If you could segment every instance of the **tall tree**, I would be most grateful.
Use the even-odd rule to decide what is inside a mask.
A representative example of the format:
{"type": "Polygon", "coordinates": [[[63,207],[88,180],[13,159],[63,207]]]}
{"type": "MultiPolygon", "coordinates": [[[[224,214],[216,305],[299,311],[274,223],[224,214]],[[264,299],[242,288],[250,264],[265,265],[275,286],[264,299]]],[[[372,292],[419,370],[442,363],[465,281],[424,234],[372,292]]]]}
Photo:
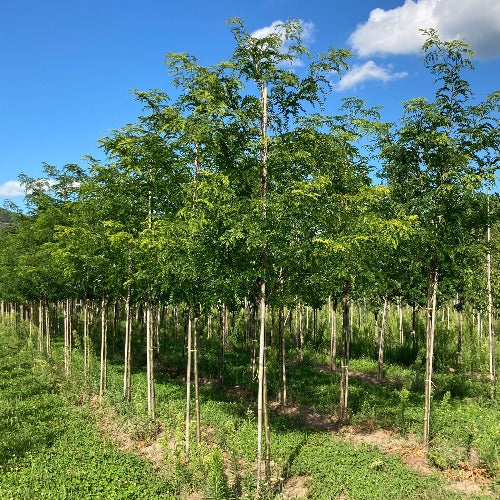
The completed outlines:
{"type": "Polygon", "coordinates": [[[423,98],[415,98],[405,103],[401,126],[384,138],[381,155],[385,163],[385,172],[398,200],[404,204],[409,213],[418,215],[423,234],[421,252],[427,260],[427,328],[424,424],[424,447],[428,449],[430,436],[430,409],[431,403],[436,307],[441,264],[456,242],[470,234],[466,214],[468,207],[486,181],[492,180],[495,160],[498,155],[498,135],[492,123],[494,110],[498,105],[499,93],[491,94],[482,104],[470,105],[472,94],[469,83],[464,79],[464,72],[472,68],[471,58],[473,54],[465,42],[458,40],[447,42],[442,41],[435,30],[426,30],[427,39],[423,46],[425,65],[435,77],[437,88],[433,102],[423,98]]]}

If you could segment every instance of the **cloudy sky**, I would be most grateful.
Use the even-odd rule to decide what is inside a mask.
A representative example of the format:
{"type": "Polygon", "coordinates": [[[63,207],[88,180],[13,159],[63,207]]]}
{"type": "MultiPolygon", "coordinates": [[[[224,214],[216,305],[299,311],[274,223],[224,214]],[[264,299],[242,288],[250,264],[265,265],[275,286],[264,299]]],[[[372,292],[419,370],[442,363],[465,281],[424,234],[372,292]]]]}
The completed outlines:
{"type": "Polygon", "coordinates": [[[134,121],[140,110],[130,94],[131,89],[159,88],[169,92],[169,79],[163,63],[166,52],[188,52],[198,57],[202,64],[214,64],[231,56],[233,38],[224,21],[236,15],[243,19],[248,30],[258,36],[273,30],[278,22],[291,18],[301,20],[305,39],[312,53],[325,51],[327,47],[348,48],[356,55],[351,61],[351,70],[340,78],[332,77],[333,91],[329,112],[335,112],[342,97],[356,95],[371,105],[383,105],[383,119],[393,121],[400,117],[402,100],[418,96],[433,97],[432,79],[422,66],[420,48],[424,40],[419,28],[436,28],[444,39],[462,38],[470,43],[477,56],[474,73],[467,75],[479,100],[500,87],[500,0],[319,0],[185,0],[181,2],[166,0],[0,0],[0,205],[6,198],[21,203],[23,193],[16,178],[21,172],[33,177],[41,176],[44,162],[61,167],[67,163],[84,163],[81,158],[87,154],[103,159],[103,155],[95,142],[109,131],[134,121]]]}

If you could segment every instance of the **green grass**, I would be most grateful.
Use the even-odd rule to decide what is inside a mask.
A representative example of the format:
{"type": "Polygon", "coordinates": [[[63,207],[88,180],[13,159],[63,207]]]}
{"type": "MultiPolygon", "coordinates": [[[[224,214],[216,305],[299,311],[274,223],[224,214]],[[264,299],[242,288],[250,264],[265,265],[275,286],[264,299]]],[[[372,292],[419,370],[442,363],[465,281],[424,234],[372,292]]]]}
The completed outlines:
{"type": "Polygon", "coordinates": [[[119,451],[116,445],[99,437],[92,422],[92,416],[83,408],[76,406],[57,389],[65,383],[62,376],[55,367],[37,356],[33,349],[25,346],[11,329],[2,328],[0,335],[0,363],[1,369],[0,404],[0,498],[24,499],[41,498],[59,499],[90,498],[172,498],[174,490],[170,484],[152,471],[151,465],[133,454],[119,451]]]}
{"type": "MultiPolygon", "coordinates": [[[[99,364],[94,356],[91,361],[91,380],[86,385],[81,376],[81,350],[73,351],[73,376],[66,379],[61,372],[61,346],[55,340],[53,361],[47,362],[10,329],[3,328],[0,336],[0,498],[170,498],[196,491],[208,498],[253,498],[255,494],[256,416],[256,381],[251,379],[248,353],[237,346],[227,352],[225,377],[228,387],[240,385],[240,393],[222,390],[215,383],[201,386],[202,443],[196,446],[193,427],[190,462],[186,462],[184,452],[185,387],[183,377],[183,363],[178,348],[164,341],[156,372],[157,421],[147,419],[147,397],[146,378],[139,356],[134,360],[131,403],[121,398],[122,377],[119,350],[111,357],[108,369],[108,385],[102,408],[112,408],[118,425],[126,426],[137,441],[151,441],[163,427],[162,443],[165,455],[165,476],[155,475],[150,464],[131,452],[119,451],[115,445],[99,436],[90,407],[82,403],[97,386],[99,364]]],[[[298,420],[274,413],[271,419],[272,481],[264,490],[268,498],[275,498],[288,479],[302,475],[308,486],[310,498],[335,498],[339,493],[350,499],[394,498],[461,498],[443,489],[444,481],[439,475],[422,478],[406,466],[398,456],[382,454],[374,448],[349,444],[328,432],[307,428],[298,420]]],[[[493,474],[498,473],[498,405],[487,398],[488,386],[483,382],[468,380],[461,375],[437,373],[433,406],[431,463],[439,467],[457,467],[475,450],[493,474]]],[[[350,422],[362,427],[391,429],[402,435],[420,435],[422,414],[421,374],[418,369],[387,363],[386,374],[394,383],[375,385],[353,377],[350,381],[350,422]]],[[[298,363],[296,353],[291,351],[288,358],[287,375],[290,401],[327,415],[336,415],[339,398],[338,374],[318,371],[316,365],[329,362],[324,352],[307,351],[304,363],[298,363]]],[[[217,378],[217,344],[203,341],[201,356],[201,374],[206,378],[217,378]]],[[[369,358],[352,359],[351,369],[374,375],[377,364],[369,358]]],[[[269,355],[269,376],[270,398],[276,397],[277,389],[277,365],[274,356],[269,355]]]]}

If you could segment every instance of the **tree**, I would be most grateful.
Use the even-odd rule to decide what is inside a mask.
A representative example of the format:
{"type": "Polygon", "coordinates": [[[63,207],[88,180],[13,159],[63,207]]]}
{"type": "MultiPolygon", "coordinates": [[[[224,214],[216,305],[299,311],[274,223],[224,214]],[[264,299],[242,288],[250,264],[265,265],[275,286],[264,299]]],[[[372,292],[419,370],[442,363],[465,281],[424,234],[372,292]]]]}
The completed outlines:
{"type": "Polygon", "coordinates": [[[472,53],[465,42],[458,40],[442,42],[435,30],[426,30],[427,39],[423,46],[425,65],[436,78],[437,89],[434,100],[430,102],[424,98],[415,98],[405,103],[401,126],[383,138],[381,155],[389,185],[393,187],[396,199],[403,203],[408,213],[417,215],[421,227],[423,245],[420,252],[427,259],[427,328],[424,425],[424,445],[427,450],[429,444],[430,414],[436,310],[441,263],[459,239],[464,239],[469,232],[468,221],[464,216],[471,199],[477,196],[484,183],[493,179],[495,160],[498,156],[498,134],[493,125],[493,112],[498,105],[499,93],[492,94],[484,102],[477,105],[469,104],[472,94],[468,83],[463,76],[463,72],[472,68],[472,53]]]}

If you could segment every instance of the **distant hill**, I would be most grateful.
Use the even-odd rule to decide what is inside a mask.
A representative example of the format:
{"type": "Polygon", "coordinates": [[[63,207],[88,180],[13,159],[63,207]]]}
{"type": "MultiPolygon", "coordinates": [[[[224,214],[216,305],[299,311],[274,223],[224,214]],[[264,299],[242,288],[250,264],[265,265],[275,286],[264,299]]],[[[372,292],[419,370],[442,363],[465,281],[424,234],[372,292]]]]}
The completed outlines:
{"type": "Polygon", "coordinates": [[[2,208],[0,208],[0,225],[3,226],[11,224],[13,220],[13,218],[15,214],[12,212],[6,209],[2,208]]]}

